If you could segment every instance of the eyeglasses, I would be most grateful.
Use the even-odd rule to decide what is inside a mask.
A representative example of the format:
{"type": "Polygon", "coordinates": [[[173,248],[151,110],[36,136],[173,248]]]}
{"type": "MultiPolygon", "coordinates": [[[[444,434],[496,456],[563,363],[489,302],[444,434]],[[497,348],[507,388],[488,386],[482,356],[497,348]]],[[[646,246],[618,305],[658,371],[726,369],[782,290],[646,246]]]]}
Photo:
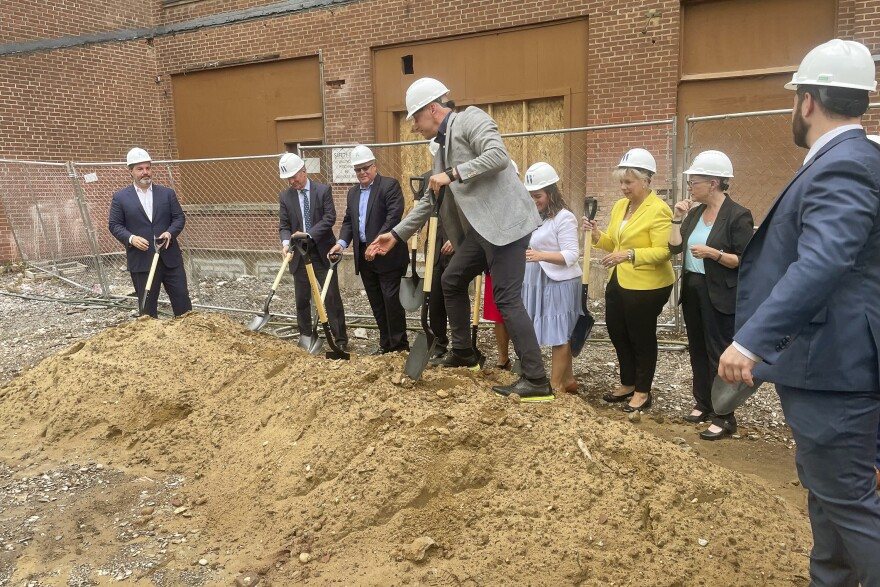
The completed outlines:
{"type": "Polygon", "coordinates": [[[692,188],[693,186],[704,183],[711,183],[712,180],[704,180],[700,181],[688,180],[686,182],[687,186],[692,188]]]}
{"type": "Polygon", "coordinates": [[[354,170],[356,174],[365,172],[369,170],[375,164],[371,163],[360,167],[355,167],[354,170]]]}

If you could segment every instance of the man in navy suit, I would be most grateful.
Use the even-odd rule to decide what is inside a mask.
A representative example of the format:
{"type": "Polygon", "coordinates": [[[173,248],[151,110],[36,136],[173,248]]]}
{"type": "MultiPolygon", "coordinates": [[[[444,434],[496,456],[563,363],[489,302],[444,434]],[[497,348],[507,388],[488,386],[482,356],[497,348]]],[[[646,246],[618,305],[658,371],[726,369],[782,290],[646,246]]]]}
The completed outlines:
{"type": "Polygon", "coordinates": [[[377,235],[388,231],[402,219],[404,201],[401,188],[397,180],[379,175],[374,155],[368,147],[360,145],[352,149],[351,160],[358,182],[347,194],[347,207],[341,228],[339,240],[329,253],[340,253],[351,245],[354,251],[355,273],[360,275],[379,330],[379,347],[373,354],[408,351],[409,347],[406,329],[406,316],[400,300],[400,281],[406,270],[408,257],[406,248],[397,247],[384,256],[379,256],[370,261],[365,260],[366,247],[377,235]]]}
{"type": "Polygon", "coordinates": [[[110,233],[126,247],[127,263],[138,299],[142,300],[157,243],[159,247],[159,260],[145,305],[145,313],[157,318],[157,305],[160,283],[165,286],[175,317],[192,310],[180,246],[177,240],[185,225],[185,216],[173,189],[152,184],[151,157],[143,148],[132,148],[127,155],[127,163],[134,183],[113,194],[108,225],[110,233]]]}
{"type": "MultiPolygon", "coordinates": [[[[282,259],[289,253],[292,235],[309,234],[314,245],[309,254],[317,280],[322,288],[329,268],[328,254],[336,241],[333,230],[336,219],[336,211],[330,186],[309,179],[302,159],[297,154],[287,153],[281,157],[279,164],[280,179],[286,179],[289,187],[279,193],[280,236],[282,247],[282,259]]],[[[295,252],[288,268],[294,276],[295,301],[298,327],[300,335],[308,335],[312,332],[311,291],[307,273],[299,254],[295,252]]],[[[335,342],[340,349],[347,350],[348,340],[343,306],[338,285],[338,274],[334,272],[326,296],[325,305],[329,323],[335,342]]]]}
{"type": "Polygon", "coordinates": [[[792,124],[795,145],[809,149],[804,163],[780,195],[741,256],[734,342],[721,357],[718,374],[726,381],[752,383],[754,378],[774,382],[797,445],[796,463],[801,484],[809,491],[808,501],[814,541],[811,557],[811,586],[880,586],[880,507],[874,470],[880,403],[880,177],[880,149],[867,139],[860,120],[868,106],[868,93],[876,89],[875,66],[868,48],[854,41],[833,40],[810,51],[786,88],[796,90],[792,124]]]}

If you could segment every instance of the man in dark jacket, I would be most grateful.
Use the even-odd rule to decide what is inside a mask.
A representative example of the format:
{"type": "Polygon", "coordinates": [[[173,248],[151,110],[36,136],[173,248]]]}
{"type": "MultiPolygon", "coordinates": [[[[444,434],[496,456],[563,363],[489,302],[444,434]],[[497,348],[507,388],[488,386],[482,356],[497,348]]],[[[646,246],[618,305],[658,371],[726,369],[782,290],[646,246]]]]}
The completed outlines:
{"type": "Polygon", "coordinates": [[[131,185],[113,194],[109,215],[108,227],[113,236],[126,247],[127,264],[138,299],[142,301],[152,261],[158,245],[159,258],[151,286],[146,299],[144,312],[154,318],[158,317],[157,306],[160,283],[165,286],[175,317],[192,310],[180,246],[177,240],[185,225],[185,216],[173,189],[152,183],[151,157],[143,148],[132,148],[127,155],[127,162],[133,181],[131,185]]]}
{"type": "MultiPolygon", "coordinates": [[[[291,237],[295,235],[308,234],[315,245],[310,249],[310,257],[319,286],[323,284],[329,269],[328,253],[335,243],[333,228],[336,218],[336,211],[330,186],[309,179],[302,159],[294,153],[287,153],[281,157],[279,164],[279,176],[288,182],[289,188],[279,194],[279,215],[280,221],[279,234],[282,246],[282,258],[288,254],[291,246],[291,237]]],[[[305,264],[296,252],[288,267],[294,277],[295,296],[298,330],[301,335],[307,335],[312,332],[311,291],[305,264]]],[[[327,292],[325,303],[330,327],[337,346],[343,350],[347,349],[348,340],[343,307],[335,271],[327,292]]]]}
{"type": "Polygon", "coordinates": [[[349,191],[347,197],[347,207],[340,232],[340,239],[330,252],[338,253],[352,245],[354,252],[355,273],[360,275],[379,330],[379,347],[373,354],[382,354],[409,350],[405,312],[399,299],[400,281],[407,269],[407,250],[401,247],[387,255],[368,261],[363,257],[368,244],[378,235],[389,230],[401,220],[404,207],[404,201],[400,185],[397,180],[379,175],[374,155],[368,147],[360,145],[352,150],[351,159],[358,181],[349,191]]]}

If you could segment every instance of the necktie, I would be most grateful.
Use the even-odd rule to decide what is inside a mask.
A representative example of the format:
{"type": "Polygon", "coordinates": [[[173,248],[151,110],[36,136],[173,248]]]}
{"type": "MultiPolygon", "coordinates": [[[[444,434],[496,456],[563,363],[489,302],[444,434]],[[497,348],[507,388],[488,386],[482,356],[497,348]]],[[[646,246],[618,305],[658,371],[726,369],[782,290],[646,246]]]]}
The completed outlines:
{"type": "Polygon", "coordinates": [[[308,232],[312,228],[312,223],[309,198],[308,194],[308,190],[301,190],[301,194],[303,198],[303,206],[304,224],[305,232],[308,232]]]}

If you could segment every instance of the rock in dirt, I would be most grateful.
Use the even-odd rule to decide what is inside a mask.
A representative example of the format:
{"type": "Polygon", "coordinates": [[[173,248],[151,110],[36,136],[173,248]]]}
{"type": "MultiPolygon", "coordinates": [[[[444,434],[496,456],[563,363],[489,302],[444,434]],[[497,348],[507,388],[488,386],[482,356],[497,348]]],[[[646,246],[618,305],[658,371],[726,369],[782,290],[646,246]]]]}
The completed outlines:
{"type": "Polygon", "coordinates": [[[423,536],[414,540],[406,549],[406,558],[411,561],[418,562],[423,561],[425,558],[429,549],[438,547],[433,539],[427,536],[423,536]]]}

